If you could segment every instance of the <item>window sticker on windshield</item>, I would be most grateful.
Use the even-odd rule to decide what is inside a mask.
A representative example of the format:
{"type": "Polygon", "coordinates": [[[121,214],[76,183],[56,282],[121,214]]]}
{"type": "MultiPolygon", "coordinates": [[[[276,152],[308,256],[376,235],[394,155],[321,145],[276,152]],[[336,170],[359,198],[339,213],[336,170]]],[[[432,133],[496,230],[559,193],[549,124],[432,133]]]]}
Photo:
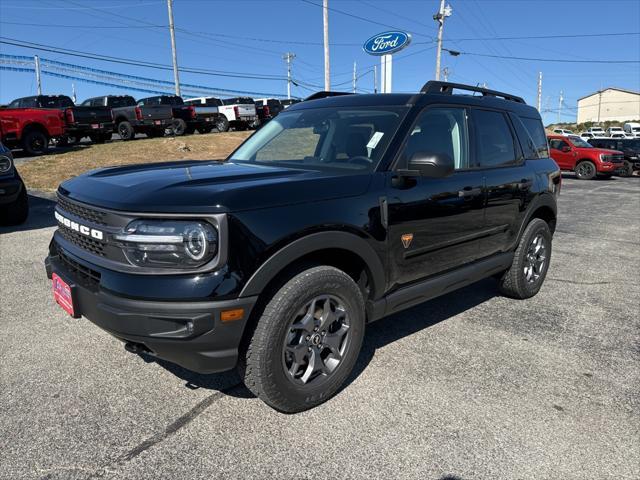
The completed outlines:
{"type": "Polygon", "coordinates": [[[371,149],[375,149],[377,145],[385,133],[383,132],[376,131],[372,136],[367,145],[367,148],[371,149]]]}

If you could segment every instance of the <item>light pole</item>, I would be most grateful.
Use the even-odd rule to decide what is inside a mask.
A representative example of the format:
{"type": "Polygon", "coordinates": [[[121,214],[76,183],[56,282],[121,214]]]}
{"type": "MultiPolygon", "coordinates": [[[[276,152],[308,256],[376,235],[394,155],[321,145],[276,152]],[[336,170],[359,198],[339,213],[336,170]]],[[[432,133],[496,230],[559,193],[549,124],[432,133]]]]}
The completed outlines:
{"type": "Polygon", "coordinates": [[[444,23],[445,18],[451,16],[452,12],[452,8],[448,4],[445,8],[445,0],[440,0],[440,7],[438,13],[433,16],[433,19],[438,22],[437,50],[436,63],[435,79],[438,80],[440,79],[441,64],[442,44],[443,33],[444,23]]]}
{"type": "Polygon", "coordinates": [[[291,100],[291,62],[296,56],[294,53],[288,52],[283,56],[283,59],[285,59],[287,63],[287,98],[291,100]]]}
{"type": "Polygon", "coordinates": [[[330,71],[329,48],[329,31],[328,4],[328,0],[323,0],[323,35],[324,57],[324,87],[325,91],[330,91],[330,71]]]}
{"type": "Polygon", "coordinates": [[[167,0],[170,33],[172,53],[174,79],[175,95],[180,97],[180,87],[177,57],[175,36],[173,14],[172,6],[173,0],[167,0]]]}
{"type": "Polygon", "coordinates": [[[38,95],[42,95],[41,75],[40,66],[40,60],[38,55],[34,56],[35,69],[36,77],[37,89],[37,93],[38,95]]]}

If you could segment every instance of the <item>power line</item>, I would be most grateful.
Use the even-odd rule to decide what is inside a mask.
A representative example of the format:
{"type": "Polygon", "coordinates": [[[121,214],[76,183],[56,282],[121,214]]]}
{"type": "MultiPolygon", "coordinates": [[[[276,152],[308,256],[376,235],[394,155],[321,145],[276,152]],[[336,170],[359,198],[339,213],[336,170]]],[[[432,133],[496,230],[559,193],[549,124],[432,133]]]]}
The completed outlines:
{"type": "Polygon", "coordinates": [[[59,28],[69,28],[80,29],[84,28],[89,29],[125,29],[130,28],[135,29],[140,28],[144,29],[149,28],[167,28],[168,25],[124,25],[116,26],[94,25],[76,24],[78,25],[62,24],[50,24],[32,23],[16,22],[0,21],[0,24],[23,26],[48,27],[59,28]]]}
{"type": "MultiPolygon", "coordinates": [[[[597,37],[620,36],[625,36],[640,35],[640,32],[616,32],[614,33],[579,34],[546,35],[540,36],[520,36],[498,37],[497,36],[491,37],[480,37],[458,38],[447,38],[444,40],[461,42],[464,41],[492,41],[515,40],[538,39],[549,39],[572,38],[586,38],[597,37]]],[[[428,42],[414,42],[419,44],[428,42]]]]}
{"type": "Polygon", "coordinates": [[[513,56],[509,56],[486,54],[475,52],[456,51],[442,48],[454,54],[476,56],[511,60],[530,61],[545,62],[568,63],[590,63],[613,64],[640,64],[640,60],[604,60],[588,59],[583,60],[562,58],[563,59],[557,58],[553,59],[547,58],[534,58],[513,56]]]}

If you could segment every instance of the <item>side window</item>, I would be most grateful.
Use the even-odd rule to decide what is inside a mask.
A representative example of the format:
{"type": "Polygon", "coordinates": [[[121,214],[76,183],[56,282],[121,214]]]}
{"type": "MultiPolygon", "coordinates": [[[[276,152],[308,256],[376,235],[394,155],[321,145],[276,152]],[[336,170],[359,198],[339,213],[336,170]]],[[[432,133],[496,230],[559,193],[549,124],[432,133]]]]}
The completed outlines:
{"type": "Polygon", "coordinates": [[[24,98],[20,100],[20,107],[23,108],[37,108],[38,106],[35,98],[33,97],[29,97],[31,98],[24,98]]]}
{"type": "Polygon", "coordinates": [[[557,150],[561,150],[565,147],[570,147],[568,143],[566,141],[559,139],[551,139],[549,142],[550,148],[557,150]]]}
{"type": "Polygon", "coordinates": [[[517,136],[525,158],[528,160],[533,159],[538,159],[539,157],[536,147],[533,140],[530,135],[526,128],[520,120],[517,115],[509,113],[509,115],[516,132],[516,136],[517,136]]]}
{"type": "Polygon", "coordinates": [[[480,167],[491,167],[512,165],[517,163],[514,141],[512,133],[504,114],[498,112],[482,110],[474,110],[473,114],[475,130],[477,135],[477,154],[478,162],[480,167]]]}
{"type": "Polygon", "coordinates": [[[470,166],[469,156],[467,118],[466,110],[462,108],[443,108],[438,107],[427,109],[420,114],[410,134],[400,158],[401,169],[405,167],[410,159],[417,153],[445,153],[453,159],[456,169],[464,169],[470,166]]]}
{"type": "Polygon", "coordinates": [[[521,117],[521,119],[536,147],[537,152],[540,158],[545,158],[549,157],[549,153],[546,134],[540,118],[531,118],[521,117]]]}

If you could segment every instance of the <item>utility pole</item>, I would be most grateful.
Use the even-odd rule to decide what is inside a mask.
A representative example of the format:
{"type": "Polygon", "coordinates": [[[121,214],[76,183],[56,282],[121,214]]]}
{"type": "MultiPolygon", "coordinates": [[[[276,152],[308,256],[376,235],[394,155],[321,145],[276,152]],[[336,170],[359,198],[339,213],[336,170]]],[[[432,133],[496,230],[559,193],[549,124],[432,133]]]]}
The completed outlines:
{"type": "Polygon", "coordinates": [[[542,72],[539,72],[538,82],[537,95],[537,108],[540,113],[541,108],[542,96],[542,72]]]}
{"type": "Polygon", "coordinates": [[[173,0],[167,0],[168,11],[169,21],[169,26],[171,42],[173,65],[174,81],[175,91],[175,95],[180,97],[180,87],[177,57],[175,36],[174,25],[173,12],[172,8],[173,0]]]}
{"type": "Polygon", "coordinates": [[[291,100],[291,62],[296,56],[294,53],[288,52],[283,56],[284,61],[285,59],[287,63],[287,98],[291,100]]]}
{"type": "Polygon", "coordinates": [[[353,93],[356,93],[356,79],[357,81],[356,70],[357,66],[355,61],[354,60],[353,69],[353,74],[352,81],[353,93]]]}
{"type": "Polygon", "coordinates": [[[437,49],[436,64],[435,79],[440,80],[441,63],[442,47],[442,43],[444,23],[446,17],[451,16],[452,10],[448,4],[445,8],[445,0],[440,0],[440,7],[438,13],[433,16],[433,19],[438,22],[437,49]]]}
{"type": "Polygon", "coordinates": [[[374,65],[373,76],[374,89],[374,93],[377,93],[377,67],[378,66],[374,65]]]}
{"type": "Polygon", "coordinates": [[[324,55],[324,87],[325,91],[330,91],[330,71],[329,48],[329,29],[328,4],[328,0],[323,0],[323,33],[324,55]]]}
{"type": "Polygon", "coordinates": [[[444,67],[443,72],[444,81],[447,82],[448,82],[448,77],[450,72],[449,71],[448,67],[444,67]]]}
{"type": "Polygon", "coordinates": [[[37,93],[38,95],[42,95],[41,77],[40,66],[40,60],[38,55],[34,55],[35,69],[36,77],[37,89],[37,93]]]}
{"type": "Polygon", "coordinates": [[[557,123],[560,123],[561,119],[561,113],[563,101],[563,93],[561,89],[559,97],[558,115],[557,119],[557,123]]]}

